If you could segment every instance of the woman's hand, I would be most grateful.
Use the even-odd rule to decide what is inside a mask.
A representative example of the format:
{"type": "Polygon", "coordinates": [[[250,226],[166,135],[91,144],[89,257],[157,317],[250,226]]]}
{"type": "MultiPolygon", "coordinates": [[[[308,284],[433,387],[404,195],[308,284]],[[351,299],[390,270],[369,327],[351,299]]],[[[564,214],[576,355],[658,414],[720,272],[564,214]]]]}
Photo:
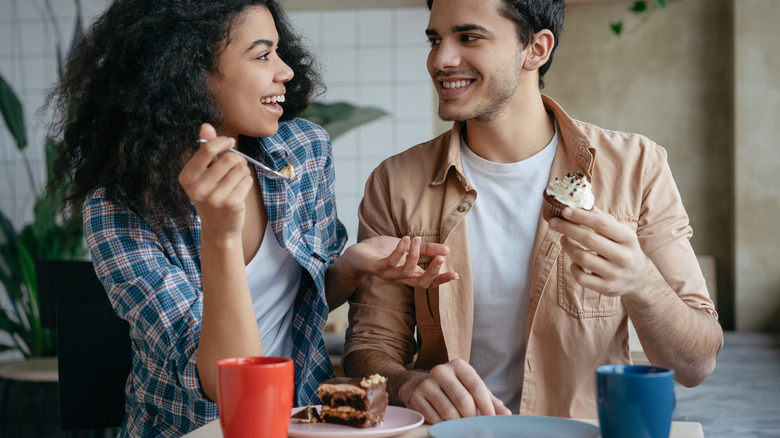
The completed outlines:
{"type": "Polygon", "coordinates": [[[374,275],[384,280],[421,288],[435,287],[453,280],[459,279],[459,275],[454,272],[440,273],[441,267],[450,249],[443,244],[433,243],[422,244],[420,237],[411,238],[407,236],[400,239],[395,237],[378,236],[367,239],[348,248],[342,256],[353,271],[374,275]],[[432,257],[432,261],[426,270],[417,265],[421,256],[432,257]]]}
{"type": "Polygon", "coordinates": [[[223,154],[227,149],[235,147],[235,139],[226,137],[218,137],[214,128],[208,124],[203,124],[200,131],[200,138],[206,140],[187,162],[179,175],[179,181],[199,214],[204,228],[208,227],[214,230],[229,233],[241,233],[244,219],[245,201],[254,181],[245,159],[237,154],[223,154]]]}

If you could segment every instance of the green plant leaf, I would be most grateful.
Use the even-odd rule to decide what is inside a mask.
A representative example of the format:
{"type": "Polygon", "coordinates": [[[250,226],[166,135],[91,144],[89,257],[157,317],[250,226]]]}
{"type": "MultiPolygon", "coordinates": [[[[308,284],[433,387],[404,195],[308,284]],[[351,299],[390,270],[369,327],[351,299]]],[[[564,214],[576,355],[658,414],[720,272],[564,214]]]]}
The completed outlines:
{"type": "Polygon", "coordinates": [[[658,7],[662,9],[666,9],[666,0],[653,0],[653,4],[654,2],[658,7]]]}
{"type": "Polygon", "coordinates": [[[6,125],[17,144],[17,149],[22,150],[26,147],[28,142],[24,120],[24,114],[22,105],[16,94],[8,84],[1,74],[0,76],[0,111],[6,125]]]}
{"type": "Polygon", "coordinates": [[[619,36],[622,33],[623,29],[623,21],[620,21],[616,22],[610,23],[610,27],[613,33],[619,36]]]}
{"type": "Polygon", "coordinates": [[[14,229],[13,225],[6,215],[0,210],[0,232],[2,232],[6,242],[10,245],[14,246],[16,245],[17,237],[16,231],[14,229]]]}
{"type": "Polygon", "coordinates": [[[636,13],[644,13],[648,11],[648,6],[646,2],[647,1],[636,1],[629,9],[631,12],[636,13]]]}
{"type": "Polygon", "coordinates": [[[301,114],[301,118],[309,120],[322,126],[326,131],[332,140],[352,129],[363,124],[368,123],[381,117],[387,114],[384,110],[374,107],[359,107],[346,102],[322,103],[314,102],[301,114]]]}

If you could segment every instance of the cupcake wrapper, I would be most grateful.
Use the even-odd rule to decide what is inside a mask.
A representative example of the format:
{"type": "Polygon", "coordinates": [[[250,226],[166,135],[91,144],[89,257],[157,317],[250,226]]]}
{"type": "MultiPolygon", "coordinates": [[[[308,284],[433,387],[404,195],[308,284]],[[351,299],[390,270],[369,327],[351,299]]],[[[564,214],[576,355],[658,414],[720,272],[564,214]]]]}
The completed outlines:
{"type": "Polygon", "coordinates": [[[544,200],[542,207],[542,212],[543,218],[547,221],[553,218],[557,217],[562,218],[562,212],[563,208],[558,207],[549,202],[550,201],[544,200]]]}

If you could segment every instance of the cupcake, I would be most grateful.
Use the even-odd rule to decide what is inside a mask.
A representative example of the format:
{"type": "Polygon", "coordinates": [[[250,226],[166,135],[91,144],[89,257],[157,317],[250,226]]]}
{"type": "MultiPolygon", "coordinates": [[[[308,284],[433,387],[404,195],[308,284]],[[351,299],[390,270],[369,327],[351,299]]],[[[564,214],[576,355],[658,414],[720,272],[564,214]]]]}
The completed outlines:
{"type": "Polygon", "coordinates": [[[594,205],[594,197],[591,190],[591,186],[586,177],[583,173],[578,172],[576,173],[569,173],[562,179],[555,178],[555,180],[549,183],[544,193],[544,201],[542,207],[542,213],[545,220],[549,220],[555,217],[562,217],[562,212],[565,207],[581,208],[587,210],[591,210],[594,205]]]}

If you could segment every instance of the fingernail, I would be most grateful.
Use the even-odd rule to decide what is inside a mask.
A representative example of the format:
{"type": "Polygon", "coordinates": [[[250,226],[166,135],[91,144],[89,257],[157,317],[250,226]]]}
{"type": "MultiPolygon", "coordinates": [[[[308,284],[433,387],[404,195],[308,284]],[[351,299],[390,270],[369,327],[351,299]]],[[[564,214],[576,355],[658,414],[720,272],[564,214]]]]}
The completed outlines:
{"type": "Polygon", "coordinates": [[[435,260],[435,265],[437,266],[441,266],[443,263],[445,258],[439,257],[435,260]]]}
{"type": "Polygon", "coordinates": [[[407,246],[409,244],[410,238],[409,236],[403,236],[402,240],[402,244],[405,246],[407,246]]]}
{"type": "Polygon", "coordinates": [[[570,218],[573,216],[573,212],[571,208],[565,208],[562,213],[562,215],[566,218],[570,218]]]}
{"type": "Polygon", "coordinates": [[[558,227],[559,223],[558,219],[557,219],[554,218],[549,221],[549,226],[554,229],[558,227]]]}
{"type": "Polygon", "coordinates": [[[417,236],[419,237],[415,237],[414,241],[414,245],[416,248],[421,246],[421,237],[417,236]]]}

